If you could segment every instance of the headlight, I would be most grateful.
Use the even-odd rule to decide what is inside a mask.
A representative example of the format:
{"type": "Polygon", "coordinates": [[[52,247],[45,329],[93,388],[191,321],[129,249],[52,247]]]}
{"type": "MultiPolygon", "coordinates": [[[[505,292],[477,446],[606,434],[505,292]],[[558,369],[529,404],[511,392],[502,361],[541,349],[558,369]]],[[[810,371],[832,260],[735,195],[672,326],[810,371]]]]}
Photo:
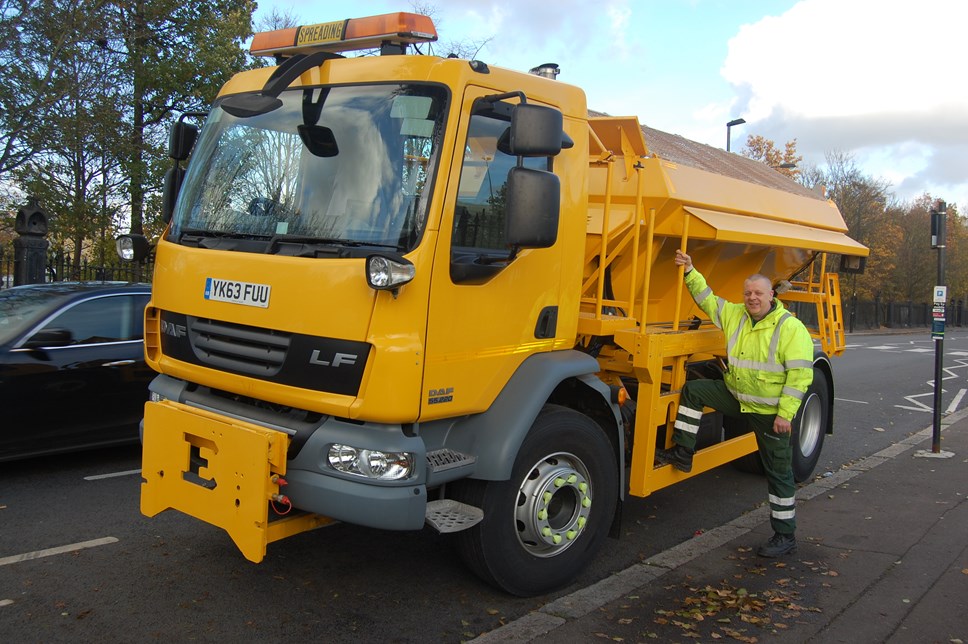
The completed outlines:
{"type": "Polygon", "coordinates": [[[413,279],[415,274],[415,266],[403,257],[394,255],[375,254],[367,257],[366,264],[366,278],[370,287],[376,290],[390,290],[395,291],[413,279]]]}
{"type": "Polygon", "coordinates": [[[141,261],[148,257],[150,250],[150,244],[145,236],[134,234],[119,236],[116,241],[116,249],[120,258],[125,261],[141,261]]]}
{"type": "Polygon", "coordinates": [[[414,461],[413,454],[408,452],[390,452],[362,449],[342,444],[332,444],[328,453],[328,461],[330,466],[337,471],[376,480],[393,481],[406,479],[412,474],[414,461]]]}

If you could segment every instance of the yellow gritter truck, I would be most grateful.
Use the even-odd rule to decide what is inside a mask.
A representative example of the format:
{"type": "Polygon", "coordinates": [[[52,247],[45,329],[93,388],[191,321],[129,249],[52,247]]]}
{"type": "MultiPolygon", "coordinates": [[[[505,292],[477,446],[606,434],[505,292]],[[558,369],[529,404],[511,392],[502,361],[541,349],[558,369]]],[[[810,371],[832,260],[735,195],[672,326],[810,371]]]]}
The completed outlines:
{"type": "MultiPolygon", "coordinates": [[[[145,357],[157,372],[143,422],[142,512],[150,517],[172,508],[224,529],[249,561],[260,562],[271,542],[337,521],[385,529],[451,531],[463,559],[480,577],[515,595],[540,594],[569,583],[618,524],[622,504],[731,461],[756,469],[756,441],[744,428],[708,412],[692,473],[654,466],[655,449],[668,446],[680,388],[687,379],[723,377],[725,340],[689,298],[673,258],[676,248],[687,249],[719,295],[738,298],[745,277],[759,271],[787,289],[781,298],[810,325],[817,343],[814,383],[794,424],[796,479],[809,478],[833,423],[833,379],[828,360],[845,346],[834,253],[842,270],[861,268],[868,249],[850,239],[836,205],[752,161],[642,127],[636,119],[589,115],[583,90],[556,80],[554,65],[522,73],[465,60],[408,53],[437,36],[429,17],[398,13],[256,34],[251,52],[275,58],[275,66],[239,73],[224,86],[200,130],[183,118],[172,128],[164,210],[169,225],[154,247],[153,299],[146,310],[145,357]],[[345,51],[379,48],[381,55],[344,57],[345,51]]],[[[150,249],[144,238],[121,237],[121,255],[138,260],[150,249]]]]}

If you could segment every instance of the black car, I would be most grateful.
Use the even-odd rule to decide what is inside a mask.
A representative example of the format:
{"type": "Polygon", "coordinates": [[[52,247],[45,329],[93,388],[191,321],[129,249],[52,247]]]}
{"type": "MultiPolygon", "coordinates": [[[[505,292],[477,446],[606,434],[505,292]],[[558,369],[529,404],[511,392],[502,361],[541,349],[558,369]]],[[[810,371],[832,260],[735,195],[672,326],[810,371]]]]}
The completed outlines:
{"type": "Polygon", "coordinates": [[[138,427],[148,395],[147,385],[155,374],[145,365],[143,343],[143,314],[150,295],[150,285],[117,283],[63,283],[18,286],[0,291],[0,461],[85,448],[106,446],[138,441],[138,427]]]}

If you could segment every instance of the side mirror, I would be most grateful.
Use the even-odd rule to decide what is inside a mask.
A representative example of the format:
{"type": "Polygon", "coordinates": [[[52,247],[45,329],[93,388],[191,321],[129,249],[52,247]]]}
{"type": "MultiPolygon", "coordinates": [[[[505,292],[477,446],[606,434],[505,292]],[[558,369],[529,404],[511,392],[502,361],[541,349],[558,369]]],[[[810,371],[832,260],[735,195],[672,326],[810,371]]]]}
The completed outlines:
{"type": "Polygon", "coordinates": [[[24,348],[34,349],[44,347],[60,347],[67,346],[73,343],[73,336],[71,330],[60,328],[50,328],[40,330],[28,339],[24,344],[24,348]]]}
{"type": "Polygon", "coordinates": [[[515,156],[532,157],[555,156],[559,154],[565,143],[570,141],[563,132],[563,117],[560,111],[544,106],[522,103],[514,106],[510,128],[506,134],[506,141],[500,141],[499,146],[505,143],[507,153],[515,156]]]}
{"type": "Polygon", "coordinates": [[[181,167],[176,165],[167,171],[164,178],[162,197],[161,212],[162,218],[165,223],[169,223],[172,219],[178,194],[180,190],[186,171],[181,167]]]}
{"type": "Polygon", "coordinates": [[[169,140],[168,153],[171,158],[177,161],[182,161],[188,159],[197,138],[199,130],[196,126],[179,120],[171,127],[169,140]]]}
{"type": "Polygon", "coordinates": [[[506,226],[506,242],[514,248],[546,248],[554,245],[557,237],[560,207],[560,182],[558,176],[550,172],[523,167],[514,167],[508,173],[506,208],[507,215],[506,226]]]}

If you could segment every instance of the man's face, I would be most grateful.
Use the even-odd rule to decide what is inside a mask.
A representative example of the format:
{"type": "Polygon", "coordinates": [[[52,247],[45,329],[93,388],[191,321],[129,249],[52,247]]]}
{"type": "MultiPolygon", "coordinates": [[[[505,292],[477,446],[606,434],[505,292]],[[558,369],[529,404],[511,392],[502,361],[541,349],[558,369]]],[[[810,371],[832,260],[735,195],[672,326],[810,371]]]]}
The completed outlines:
{"type": "Polygon", "coordinates": [[[758,321],[764,317],[770,310],[773,295],[773,291],[769,282],[763,279],[754,279],[745,281],[744,290],[744,303],[747,310],[753,320],[758,321]]]}

